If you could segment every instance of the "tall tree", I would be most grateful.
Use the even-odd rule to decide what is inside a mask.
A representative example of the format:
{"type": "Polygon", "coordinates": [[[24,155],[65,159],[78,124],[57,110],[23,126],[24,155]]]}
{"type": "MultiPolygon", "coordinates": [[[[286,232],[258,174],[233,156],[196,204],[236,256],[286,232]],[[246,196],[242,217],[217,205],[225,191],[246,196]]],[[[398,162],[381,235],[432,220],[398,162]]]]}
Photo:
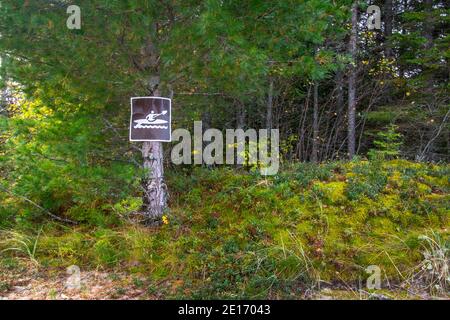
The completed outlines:
{"type": "Polygon", "coordinates": [[[393,8],[393,0],[385,0],[384,6],[383,8],[384,34],[385,42],[384,46],[385,56],[389,59],[393,57],[393,54],[392,47],[389,43],[393,30],[394,11],[393,8]]]}
{"type": "Polygon", "coordinates": [[[357,103],[356,98],[356,87],[357,73],[356,60],[357,46],[358,24],[358,3],[354,2],[351,9],[351,31],[349,43],[349,53],[352,59],[349,70],[348,85],[348,110],[347,114],[348,128],[348,134],[347,138],[348,140],[348,157],[351,159],[355,156],[355,143],[356,139],[355,135],[356,117],[356,107],[357,103]]]}
{"type": "MultiPolygon", "coordinates": [[[[0,51],[8,58],[2,68],[8,78],[20,84],[28,99],[35,101],[32,110],[46,110],[47,116],[39,123],[27,118],[28,125],[39,129],[30,139],[34,142],[15,149],[16,153],[31,153],[47,159],[46,168],[37,169],[40,163],[29,162],[20,167],[22,172],[33,171],[46,173],[31,180],[25,175],[11,172],[11,180],[18,174],[14,188],[20,193],[38,201],[45,201],[44,207],[56,211],[65,211],[57,197],[80,200],[78,193],[66,188],[64,196],[53,190],[44,195],[40,194],[39,188],[30,187],[43,179],[64,179],[89,182],[89,178],[79,179],[89,169],[98,173],[89,175],[93,186],[96,179],[110,180],[109,187],[113,189],[118,187],[117,182],[124,189],[131,188],[119,180],[120,175],[105,173],[106,167],[139,162],[132,150],[140,150],[145,159],[140,166],[148,171],[144,180],[143,196],[147,218],[160,218],[166,201],[162,162],[162,149],[160,144],[145,143],[142,149],[127,142],[127,124],[129,117],[129,96],[159,95],[167,83],[161,64],[162,49],[174,26],[179,23],[188,25],[193,11],[197,10],[198,1],[164,3],[144,0],[125,2],[97,1],[79,1],[83,23],[80,30],[71,30],[66,27],[67,3],[60,1],[2,1],[0,51]],[[60,140],[50,138],[57,130],[60,140]]],[[[109,194],[129,195],[130,191],[123,190],[109,194]]],[[[96,192],[86,192],[95,198],[96,192]]],[[[129,167],[121,172],[130,172],[129,167]]],[[[132,174],[141,174],[136,169],[132,174]]]]}
{"type": "Polygon", "coordinates": [[[274,85],[274,81],[272,77],[270,77],[269,80],[269,86],[267,100],[266,122],[266,128],[269,130],[271,130],[273,126],[273,97],[274,85]]]}
{"type": "Polygon", "coordinates": [[[319,143],[319,109],[318,94],[319,86],[317,82],[315,82],[313,88],[313,121],[312,128],[313,126],[312,133],[313,137],[312,142],[312,148],[311,161],[315,163],[318,161],[319,143]]]}

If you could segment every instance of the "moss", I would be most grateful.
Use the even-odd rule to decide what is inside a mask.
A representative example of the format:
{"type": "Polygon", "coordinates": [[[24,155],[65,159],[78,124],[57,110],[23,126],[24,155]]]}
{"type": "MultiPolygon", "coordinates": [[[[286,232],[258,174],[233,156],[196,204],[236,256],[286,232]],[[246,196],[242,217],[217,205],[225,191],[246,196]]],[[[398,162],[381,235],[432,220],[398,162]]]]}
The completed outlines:
{"type": "Polygon", "coordinates": [[[425,195],[431,193],[432,189],[427,185],[419,182],[416,186],[417,186],[417,192],[421,195],[425,195]]]}
{"type": "Polygon", "coordinates": [[[345,193],[346,183],[338,181],[338,182],[315,182],[312,189],[316,188],[321,195],[321,197],[325,200],[327,204],[339,205],[345,203],[347,199],[345,193]]]}
{"type": "MultiPolygon", "coordinates": [[[[401,279],[399,273],[406,274],[421,262],[423,246],[417,237],[432,230],[442,233],[448,228],[449,204],[448,177],[441,177],[449,171],[438,165],[429,166],[402,160],[395,160],[376,165],[366,161],[320,165],[297,165],[289,168],[278,176],[263,179],[256,175],[225,169],[208,170],[196,167],[193,173],[169,173],[167,182],[172,194],[169,224],[157,229],[150,230],[144,227],[123,224],[113,228],[101,224],[92,228],[93,220],[83,227],[63,229],[49,226],[45,228],[38,245],[37,260],[51,266],[79,265],[83,267],[120,268],[127,271],[142,273],[158,282],[182,281],[170,295],[203,298],[269,297],[269,293],[282,297],[293,297],[301,285],[309,285],[318,278],[332,282],[355,283],[367,276],[364,271],[367,266],[374,264],[381,266],[384,275],[394,282],[401,279]],[[190,296],[183,296],[184,289],[190,296]]],[[[119,207],[128,208],[128,203],[122,203],[119,207]]]]}

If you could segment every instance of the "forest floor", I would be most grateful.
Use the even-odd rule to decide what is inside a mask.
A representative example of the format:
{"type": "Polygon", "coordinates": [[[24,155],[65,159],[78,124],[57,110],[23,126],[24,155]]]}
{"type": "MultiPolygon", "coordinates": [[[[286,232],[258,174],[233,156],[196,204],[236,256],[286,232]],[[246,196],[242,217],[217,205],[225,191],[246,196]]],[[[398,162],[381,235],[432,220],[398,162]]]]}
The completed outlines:
{"type": "Polygon", "coordinates": [[[69,276],[65,270],[37,270],[34,265],[22,268],[21,272],[3,270],[0,279],[0,299],[11,300],[77,300],[81,299],[86,300],[119,299],[150,299],[152,298],[142,286],[136,286],[137,279],[125,274],[103,272],[94,270],[80,273],[80,288],[73,288],[68,285],[69,276]]]}
{"type": "Polygon", "coordinates": [[[127,214],[140,207],[139,197],[134,197],[108,207],[71,210],[71,218],[81,222],[78,226],[72,227],[50,222],[41,223],[38,229],[26,225],[0,230],[0,298],[8,299],[237,299],[450,299],[449,253],[450,167],[446,165],[421,164],[400,160],[375,164],[364,161],[324,164],[319,166],[300,164],[286,168],[276,177],[264,178],[256,174],[228,169],[182,169],[168,174],[168,183],[171,194],[170,209],[162,226],[151,228],[123,221],[127,214]],[[80,270],[80,288],[69,288],[76,274],[66,272],[72,265],[80,270]],[[375,284],[378,279],[379,289],[368,289],[367,283],[375,284]]]}
{"type": "MultiPolygon", "coordinates": [[[[23,262],[13,268],[2,268],[0,278],[0,300],[148,300],[161,299],[165,297],[158,294],[153,285],[144,277],[111,270],[107,271],[92,270],[80,272],[80,288],[74,288],[70,286],[70,274],[65,270],[43,270],[30,263],[23,262]]],[[[371,299],[381,300],[402,299],[418,299],[422,300],[439,299],[449,299],[449,296],[441,295],[432,295],[426,290],[407,291],[401,288],[370,291],[342,285],[336,285],[313,291],[307,291],[295,299],[314,299],[327,300],[342,299],[346,300],[371,299]]],[[[167,281],[159,282],[159,287],[163,286],[167,289],[175,289],[180,283],[167,281]]]]}

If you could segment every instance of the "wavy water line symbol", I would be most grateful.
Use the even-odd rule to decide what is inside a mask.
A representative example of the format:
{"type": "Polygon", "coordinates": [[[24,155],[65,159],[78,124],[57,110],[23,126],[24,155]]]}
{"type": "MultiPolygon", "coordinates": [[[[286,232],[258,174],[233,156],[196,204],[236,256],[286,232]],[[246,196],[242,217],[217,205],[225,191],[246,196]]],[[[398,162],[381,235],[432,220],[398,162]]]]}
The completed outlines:
{"type": "Polygon", "coordinates": [[[138,125],[134,126],[135,129],[144,128],[161,129],[168,129],[168,127],[167,126],[157,125],[148,125],[136,124],[138,125]]]}
{"type": "Polygon", "coordinates": [[[166,123],[167,125],[168,121],[161,119],[155,119],[160,116],[167,114],[167,111],[162,111],[162,113],[157,114],[156,115],[154,111],[150,111],[152,112],[146,116],[145,119],[133,120],[137,124],[133,127],[136,129],[142,128],[163,129],[168,129],[168,127],[166,126],[161,125],[166,123]],[[156,125],[158,124],[162,124],[160,125],[156,125]]]}

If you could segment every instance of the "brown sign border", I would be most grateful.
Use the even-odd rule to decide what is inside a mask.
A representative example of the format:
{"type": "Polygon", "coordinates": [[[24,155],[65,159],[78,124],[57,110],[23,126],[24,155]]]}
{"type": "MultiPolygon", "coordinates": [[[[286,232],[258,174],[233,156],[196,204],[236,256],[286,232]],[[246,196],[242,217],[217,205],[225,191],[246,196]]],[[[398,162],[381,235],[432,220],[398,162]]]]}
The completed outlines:
{"type": "Polygon", "coordinates": [[[154,141],[155,142],[171,142],[172,136],[171,120],[172,116],[171,102],[172,102],[170,98],[154,96],[146,96],[144,97],[131,97],[130,100],[130,115],[129,136],[129,141],[136,142],[154,141]],[[156,99],[169,100],[169,140],[165,140],[137,139],[131,139],[132,124],[133,118],[133,100],[136,99],[151,99],[149,98],[156,99]]]}

